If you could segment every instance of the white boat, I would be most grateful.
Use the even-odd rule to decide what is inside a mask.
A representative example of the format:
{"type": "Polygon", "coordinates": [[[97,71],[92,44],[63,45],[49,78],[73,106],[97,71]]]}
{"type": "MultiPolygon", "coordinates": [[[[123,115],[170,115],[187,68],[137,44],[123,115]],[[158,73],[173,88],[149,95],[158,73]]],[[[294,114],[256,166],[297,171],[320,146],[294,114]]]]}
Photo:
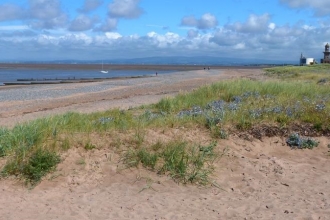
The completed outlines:
{"type": "Polygon", "coordinates": [[[103,69],[103,61],[102,63],[102,70],[99,72],[104,73],[108,73],[108,71],[103,69]]]}

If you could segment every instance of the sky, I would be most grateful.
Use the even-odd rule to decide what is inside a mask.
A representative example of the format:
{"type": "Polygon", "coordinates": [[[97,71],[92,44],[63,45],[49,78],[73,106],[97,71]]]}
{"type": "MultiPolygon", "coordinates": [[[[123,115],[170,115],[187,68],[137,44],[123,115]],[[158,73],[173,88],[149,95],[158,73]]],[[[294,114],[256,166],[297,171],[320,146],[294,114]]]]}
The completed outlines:
{"type": "Polygon", "coordinates": [[[121,58],[133,58],[183,56],[210,56],[215,57],[278,60],[298,61],[302,52],[305,57],[312,57],[318,60],[323,57],[324,45],[330,41],[330,0],[324,0],[18,0],[0,0],[0,61],[47,61],[71,59],[76,60],[105,60],[121,58]]]}

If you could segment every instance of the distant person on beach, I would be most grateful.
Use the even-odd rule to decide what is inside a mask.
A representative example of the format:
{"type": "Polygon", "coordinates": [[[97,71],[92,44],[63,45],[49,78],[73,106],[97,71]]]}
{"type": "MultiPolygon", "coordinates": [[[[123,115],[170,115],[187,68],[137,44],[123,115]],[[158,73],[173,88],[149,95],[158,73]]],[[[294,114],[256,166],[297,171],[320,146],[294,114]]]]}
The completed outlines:
{"type": "Polygon", "coordinates": [[[157,71],[156,73],[156,77],[158,75],[157,71]]]}
{"type": "Polygon", "coordinates": [[[208,70],[210,70],[210,67],[208,67],[208,70]]]}

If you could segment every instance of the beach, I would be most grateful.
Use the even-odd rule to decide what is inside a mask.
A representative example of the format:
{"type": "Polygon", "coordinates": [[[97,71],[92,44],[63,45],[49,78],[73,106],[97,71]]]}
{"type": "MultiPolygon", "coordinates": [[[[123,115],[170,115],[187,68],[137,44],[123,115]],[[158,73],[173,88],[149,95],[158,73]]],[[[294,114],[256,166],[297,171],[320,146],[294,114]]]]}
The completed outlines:
{"type": "MultiPolygon", "coordinates": [[[[109,80],[98,80],[94,82],[75,83],[71,83],[32,85],[0,86],[0,126],[11,127],[18,123],[25,122],[39,117],[43,117],[54,114],[60,114],[70,111],[74,111],[82,113],[88,113],[96,111],[103,111],[112,108],[126,109],[144,104],[154,103],[167,96],[172,96],[182,92],[187,92],[197,88],[200,86],[210,84],[218,80],[242,77],[260,77],[261,72],[261,68],[242,67],[238,69],[230,67],[219,67],[215,69],[205,70],[201,67],[182,67],[170,66],[166,67],[144,66],[127,66],[128,69],[134,68],[143,69],[147,68],[167,70],[183,68],[179,71],[171,74],[157,75],[151,77],[131,78],[125,78],[109,80]],[[196,70],[189,70],[194,68],[196,70]]],[[[54,66],[48,66],[49,69],[54,66]]],[[[83,66],[78,66],[79,68],[83,68],[83,66]]]]}
{"type": "MultiPolygon", "coordinates": [[[[48,175],[36,187],[29,189],[19,180],[12,178],[0,179],[0,219],[213,219],[330,219],[330,168],[328,143],[330,138],[322,136],[317,138],[320,143],[318,147],[311,150],[293,150],[285,144],[285,137],[276,136],[257,138],[247,135],[233,134],[227,139],[218,140],[218,146],[223,155],[216,163],[211,186],[185,185],[174,182],[169,176],[159,175],[146,169],[121,169],[118,155],[115,149],[108,147],[87,151],[82,148],[74,147],[63,153],[61,162],[55,172],[48,175]],[[83,165],[77,162],[82,158],[85,160],[83,165]]],[[[247,78],[253,80],[263,80],[267,79],[261,68],[232,68],[221,67],[208,70],[200,69],[179,70],[174,73],[141,78],[131,78],[91,82],[48,85],[10,86],[0,87],[0,127],[11,128],[18,123],[23,123],[40,118],[68,112],[90,113],[116,108],[123,110],[147,104],[155,103],[166,97],[172,97],[180,93],[188,92],[220,80],[247,78]]],[[[180,138],[203,144],[213,142],[206,128],[173,127],[168,129],[156,128],[148,131],[145,138],[150,140],[180,138]]],[[[107,138],[99,140],[101,146],[107,146],[107,138]]],[[[0,159],[0,165],[4,165],[4,159],[0,159]]]]}

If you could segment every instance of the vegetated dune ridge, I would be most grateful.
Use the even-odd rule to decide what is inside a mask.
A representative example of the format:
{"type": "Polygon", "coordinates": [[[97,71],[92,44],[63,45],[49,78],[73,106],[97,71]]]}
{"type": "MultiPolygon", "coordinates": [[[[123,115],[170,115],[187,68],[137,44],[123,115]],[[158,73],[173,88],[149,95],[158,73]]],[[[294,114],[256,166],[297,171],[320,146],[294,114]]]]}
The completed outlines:
{"type": "MultiPolygon", "coordinates": [[[[12,179],[0,179],[0,219],[327,219],[330,214],[330,186],[330,168],[328,147],[329,137],[316,137],[320,144],[312,150],[292,150],[286,145],[284,137],[264,137],[259,140],[247,135],[243,138],[233,133],[227,140],[218,140],[217,147],[224,154],[215,164],[215,171],[212,177],[214,186],[204,187],[176,184],[169,176],[160,176],[145,169],[123,169],[116,149],[104,147],[87,151],[82,147],[73,147],[62,155],[62,162],[54,173],[49,174],[39,185],[29,190],[20,181],[12,179]]],[[[119,81],[108,81],[82,84],[48,85],[21,87],[20,91],[25,91],[25,100],[17,100],[6,93],[9,100],[1,100],[0,114],[1,126],[11,127],[18,122],[23,122],[45,116],[72,111],[87,112],[100,111],[115,107],[125,108],[156,102],[162,97],[174,95],[181,91],[190,91],[202,85],[235,77],[246,77],[261,81],[264,77],[261,69],[212,69],[211,71],[197,70],[148,78],[119,81]]],[[[213,141],[205,128],[198,127],[194,128],[175,127],[165,130],[161,128],[148,131],[144,138],[150,143],[160,140],[167,141],[171,139],[180,138],[205,145],[213,141]]],[[[97,141],[96,146],[109,146],[113,140],[108,137],[90,137],[97,141]]],[[[10,91],[15,94],[16,88],[7,88],[0,91],[10,91]]],[[[5,162],[0,159],[0,166],[5,162]]]]}

